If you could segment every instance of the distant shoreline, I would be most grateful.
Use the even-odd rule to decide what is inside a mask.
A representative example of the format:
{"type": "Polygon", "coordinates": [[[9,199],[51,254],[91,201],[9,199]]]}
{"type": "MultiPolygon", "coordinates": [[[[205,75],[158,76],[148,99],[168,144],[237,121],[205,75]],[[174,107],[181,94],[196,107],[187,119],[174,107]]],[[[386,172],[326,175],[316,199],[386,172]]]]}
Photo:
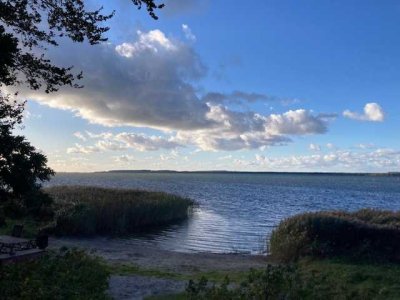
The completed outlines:
{"type": "MultiPolygon", "coordinates": [[[[234,171],[218,170],[196,171],[187,171],[165,170],[111,170],[107,171],[87,172],[88,173],[156,173],[187,174],[263,174],[300,175],[323,175],[346,176],[350,175],[355,176],[389,176],[400,177],[400,172],[371,173],[363,173],[357,172],[353,173],[349,172],[285,172],[263,171],[234,171]]],[[[58,172],[61,173],[76,173],[74,172],[58,172]]]]}

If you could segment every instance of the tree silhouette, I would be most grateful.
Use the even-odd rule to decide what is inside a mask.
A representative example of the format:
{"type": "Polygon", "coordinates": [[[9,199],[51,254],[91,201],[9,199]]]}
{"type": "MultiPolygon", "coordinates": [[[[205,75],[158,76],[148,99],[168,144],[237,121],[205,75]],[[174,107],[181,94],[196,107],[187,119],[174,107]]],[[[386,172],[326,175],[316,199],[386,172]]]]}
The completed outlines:
{"type": "Polygon", "coordinates": [[[17,135],[13,135],[13,130],[22,123],[24,105],[15,101],[11,101],[8,97],[0,96],[0,193],[0,199],[3,203],[10,200],[19,202],[30,212],[36,213],[40,210],[42,205],[49,204],[49,202],[40,192],[41,182],[48,180],[55,173],[52,169],[46,166],[47,162],[46,156],[35,149],[23,136],[17,135]]]}

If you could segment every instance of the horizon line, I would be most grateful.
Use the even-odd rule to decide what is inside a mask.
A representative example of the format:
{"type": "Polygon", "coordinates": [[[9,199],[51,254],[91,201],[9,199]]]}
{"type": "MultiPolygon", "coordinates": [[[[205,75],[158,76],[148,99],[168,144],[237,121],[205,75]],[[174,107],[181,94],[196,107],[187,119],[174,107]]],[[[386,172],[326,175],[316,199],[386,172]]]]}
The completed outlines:
{"type": "Polygon", "coordinates": [[[114,170],[95,171],[79,172],[75,172],[61,171],[55,173],[226,173],[249,174],[292,174],[315,175],[373,175],[400,176],[400,171],[376,172],[335,172],[313,171],[242,171],[220,170],[193,170],[189,171],[185,170],[177,171],[179,170],[159,169],[161,170],[139,169],[126,169],[128,170],[120,169],[116,169],[114,170]]]}

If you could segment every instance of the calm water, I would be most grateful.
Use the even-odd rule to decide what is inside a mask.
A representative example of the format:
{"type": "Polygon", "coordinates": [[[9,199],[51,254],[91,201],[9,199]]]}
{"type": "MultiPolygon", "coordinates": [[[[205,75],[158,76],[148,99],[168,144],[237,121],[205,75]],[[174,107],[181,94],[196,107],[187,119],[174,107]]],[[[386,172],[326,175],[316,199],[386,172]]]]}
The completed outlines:
{"type": "Polygon", "coordinates": [[[214,174],[132,173],[109,173],[71,174],[59,174],[51,181],[51,185],[69,184],[90,185],[107,187],[136,188],[169,192],[189,197],[200,203],[200,207],[189,220],[181,224],[172,226],[160,231],[139,236],[135,235],[119,240],[128,246],[133,243],[145,243],[166,249],[178,251],[244,252],[257,253],[265,251],[266,241],[271,231],[282,219],[300,212],[331,209],[354,210],[367,207],[400,210],[400,177],[336,175],[265,174],[214,174]]]}

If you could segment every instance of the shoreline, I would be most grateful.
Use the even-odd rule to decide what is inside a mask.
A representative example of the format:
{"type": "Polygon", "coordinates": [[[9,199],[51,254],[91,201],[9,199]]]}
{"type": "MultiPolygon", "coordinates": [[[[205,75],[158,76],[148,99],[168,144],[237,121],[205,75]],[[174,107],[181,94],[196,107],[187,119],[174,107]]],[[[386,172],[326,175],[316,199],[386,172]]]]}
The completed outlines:
{"type": "Polygon", "coordinates": [[[235,253],[219,253],[203,252],[189,253],[166,250],[146,245],[141,245],[133,244],[128,246],[125,244],[121,244],[106,237],[80,238],[59,238],[51,237],[49,243],[50,249],[59,249],[60,247],[77,248],[82,249],[92,254],[100,257],[110,264],[132,264],[144,269],[155,269],[167,272],[188,275],[192,275],[201,272],[213,272],[217,271],[224,272],[238,272],[247,271],[251,268],[263,268],[270,259],[268,255],[262,255],[235,253]]]}

